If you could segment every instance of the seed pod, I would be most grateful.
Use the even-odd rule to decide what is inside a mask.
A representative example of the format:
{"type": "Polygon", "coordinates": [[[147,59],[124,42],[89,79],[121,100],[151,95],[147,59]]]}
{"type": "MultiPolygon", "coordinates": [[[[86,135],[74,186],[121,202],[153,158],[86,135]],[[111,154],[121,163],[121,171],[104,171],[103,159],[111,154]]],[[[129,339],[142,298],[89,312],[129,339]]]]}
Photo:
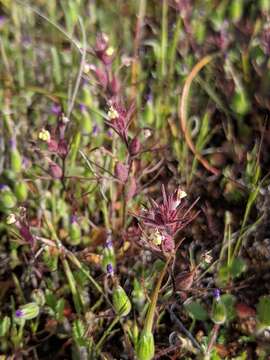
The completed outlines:
{"type": "Polygon", "coordinates": [[[260,0],[260,5],[261,11],[266,13],[270,11],[270,4],[269,0],[260,0]]]}
{"type": "Polygon", "coordinates": [[[133,156],[138,154],[140,150],[141,146],[141,144],[138,138],[136,137],[134,137],[131,141],[129,145],[129,150],[131,155],[133,155],[133,156]]]}
{"type": "Polygon", "coordinates": [[[16,146],[16,141],[15,139],[11,139],[10,142],[10,153],[11,169],[16,173],[20,172],[22,167],[22,159],[20,154],[16,146]]]}
{"type": "Polygon", "coordinates": [[[113,296],[112,294],[114,308],[116,312],[119,316],[124,316],[128,315],[131,310],[131,303],[125,291],[120,285],[116,285],[116,286],[113,290],[113,296]]]}
{"type": "Polygon", "coordinates": [[[14,190],[16,197],[18,201],[23,202],[27,199],[28,192],[28,188],[25,182],[24,181],[20,181],[15,183],[14,190]]]}
{"type": "Polygon", "coordinates": [[[215,297],[213,302],[212,309],[212,313],[211,317],[212,321],[216,324],[223,324],[226,320],[227,317],[225,304],[223,302],[220,297],[220,296],[215,297]]]}
{"type": "Polygon", "coordinates": [[[58,256],[59,258],[58,250],[54,248],[50,248],[49,246],[46,246],[44,251],[43,252],[43,260],[45,264],[49,269],[52,272],[56,271],[58,267],[58,256]]]}
{"type": "Polygon", "coordinates": [[[90,134],[91,133],[93,129],[92,125],[92,121],[90,115],[87,111],[85,106],[83,105],[81,105],[80,108],[81,112],[80,125],[81,132],[86,135],[90,134]]]}
{"type": "Polygon", "coordinates": [[[36,304],[40,306],[44,306],[45,304],[45,297],[44,293],[42,289],[34,289],[31,294],[31,298],[36,304]]]}
{"type": "Polygon", "coordinates": [[[10,318],[7,316],[5,316],[1,319],[0,324],[0,336],[1,338],[7,335],[8,333],[10,328],[11,322],[10,318]]]}
{"type": "Polygon", "coordinates": [[[35,318],[39,315],[39,311],[40,311],[39,307],[36,302],[31,302],[33,303],[30,303],[20,306],[18,310],[16,310],[15,314],[15,318],[19,320],[30,320],[35,318]]]}
{"type": "Polygon", "coordinates": [[[152,96],[149,96],[149,98],[145,106],[145,107],[144,115],[145,123],[150,125],[153,124],[155,116],[154,111],[154,106],[152,96]]]}
{"type": "Polygon", "coordinates": [[[70,235],[69,240],[70,244],[74,245],[78,245],[81,241],[81,229],[77,221],[77,218],[74,214],[71,218],[70,228],[69,235],[70,235]]]}
{"type": "Polygon", "coordinates": [[[10,188],[6,185],[0,185],[0,210],[5,211],[12,208],[16,205],[16,199],[10,188]]]}
{"type": "Polygon", "coordinates": [[[249,112],[250,108],[250,102],[244,90],[239,91],[239,90],[235,92],[235,93],[232,100],[232,109],[237,113],[244,116],[245,115],[249,112]]]}
{"type": "Polygon", "coordinates": [[[242,17],[244,5],[243,0],[232,0],[230,6],[230,19],[234,22],[238,22],[242,17]]]}
{"type": "Polygon", "coordinates": [[[114,268],[116,264],[116,261],[114,249],[111,243],[110,244],[106,244],[106,245],[104,248],[102,258],[102,267],[104,271],[104,272],[108,272],[108,265],[111,265],[113,269],[114,268]]]}
{"type": "Polygon", "coordinates": [[[152,333],[148,331],[143,330],[139,337],[139,338],[137,346],[136,353],[138,360],[149,360],[153,359],[155,352],[154,338],[152,333]]]}

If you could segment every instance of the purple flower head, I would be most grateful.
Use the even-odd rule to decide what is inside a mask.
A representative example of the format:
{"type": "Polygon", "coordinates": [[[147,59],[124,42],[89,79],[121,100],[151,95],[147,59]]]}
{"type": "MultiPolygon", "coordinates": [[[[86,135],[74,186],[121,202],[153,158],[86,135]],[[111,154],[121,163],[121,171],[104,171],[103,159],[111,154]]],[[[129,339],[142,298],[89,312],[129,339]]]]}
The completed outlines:
{"type": "Polygon", "coordinates": [[[113,267],[111,263],[110,262],[107,266],[107,274],[111,276],[115,275],[114,274],[114,270],[113,267]]]}
{"type": "Polygon", "coordinates": [[[0,184],[0,191],[3,191],[8,190],[8,186],[4,184],[0,184]]]}
{"type": "Polygon", "coordinates": [[[174,251],[175,247],[175,237],[177,233],[185,227],[195,218],[197,214],[192,213],[192,209],[195,203],[188,208],[185,204],[182,204],[179,188],[172,193],[167,193],[163,184],[162,187],[162,200],[159,204],[154,200],[150,198],[150,207],[144,208],[140,215],[137,217],[140,223],[143,235],[146,234],[147,238],[142,237],[142,241],[148,241],[147,246],[155,250],[164,252],[165,253],[174,251]]]}
{"type": "Polygon", "coordinates": [[[162,185],[162,202],[158,203],[152,199],[150,199],[151,204],[150,208],[145,210],[143,214],[139,217],[145,226],[165,231],[168,235],[174,236],[178,231],[182,229],[186,226],[194,219],[196,215],[192,214],[191,211],[195,203],[190,207],[188,208],[178,200],[176,200],[177,198],[178,189],[171,194],[167,194],[166,190],[164,185],[162,185]]]}
{"type": "Polygon", "coordinates": [[[19,309],[15,311],[15,317],[20,318],[23,316],[23,311],[19,309]]]}
{"type": "Polygon", "coordinates": [[[219,301],[220,299],[220,290],[219,289],[215,289],[213,293],[213,295],[215,299],[215,300],[219,301]]]}
{"type": "Polygon", "coordinates": [[[62,110],[61,105],[57,104],[58,103],[53,103],[52,107],[51,105],[51,110],[52,114],[56,115],[57,116],[61,115],[62,110]]]}

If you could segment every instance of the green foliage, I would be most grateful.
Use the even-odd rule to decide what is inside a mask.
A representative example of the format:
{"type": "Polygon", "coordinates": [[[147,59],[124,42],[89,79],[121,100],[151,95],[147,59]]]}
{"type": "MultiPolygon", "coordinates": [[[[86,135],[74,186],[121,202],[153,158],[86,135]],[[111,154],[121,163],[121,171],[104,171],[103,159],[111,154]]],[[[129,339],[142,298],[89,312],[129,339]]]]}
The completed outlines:
{"type": "Polygon", "coordinates": [[[205,308],[200,302],[196,301],[193,301],[189,303],[185,303],[184,307],[189,314],[194,320],[205,321],[209,318],[208,313],[205,308]]]}
{"type": "Polygon", "coordinates": [[[258,318],[259,321],[262,326],[269,327],[270,325],[270,296],[262,296],[261,298],[260,296],[259,302],[257,306],[257,310],[258,318]]]}

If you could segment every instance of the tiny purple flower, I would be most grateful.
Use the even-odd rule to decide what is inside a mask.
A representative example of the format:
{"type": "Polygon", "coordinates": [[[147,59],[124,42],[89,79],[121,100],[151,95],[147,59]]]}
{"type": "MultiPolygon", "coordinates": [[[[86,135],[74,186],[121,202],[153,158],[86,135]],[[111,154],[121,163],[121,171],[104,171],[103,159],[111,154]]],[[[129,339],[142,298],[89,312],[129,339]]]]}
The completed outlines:
{"type": "Polygon", "coordinates": [[[51,111],[54,115],[59,116],[61,114],[62,110],[60,105],[56,103],[52,103],[54,104],[51,106],[51,111]]]}
{"type": "Polygon", "coordinates": [[[219,289],[215,289],[213,293],[213,295],[215,299],[215,300],[219,301],[220,299],[220,290],[219,289]]]}
{"type": "Polygon", "coordinates": [[[85,112],[87,110],[87,106],[86,108],[85,104],[81,103],[80,105],[79,103],[79,108],[81,112],[85,112]]]}
{"type": "Polygon", "coordinates": [[[15,315],[17,318],[21,318],[23,315],[23,311],[19,309],[15,311],[15,315]]]}
{"type": "Polygon", "coordinates": [[[96,123],[93,127],[92,134],[93,136],[97,136],[100,132],[100,129],[98,125],[96,123]]]}
{"type": "Polygon", "coordinates": [[[107,274],[111,276],[113,276],[114,272],[113,267],[111,263],[110,262],[107,266],[107,274]]]}
{"type": "Polygon", "coordinates": [[[106,245],[105,243],[106,248],[111,249],[113,248],[113,244],[111,239],[110,238],[106,240],[106,245]]]}

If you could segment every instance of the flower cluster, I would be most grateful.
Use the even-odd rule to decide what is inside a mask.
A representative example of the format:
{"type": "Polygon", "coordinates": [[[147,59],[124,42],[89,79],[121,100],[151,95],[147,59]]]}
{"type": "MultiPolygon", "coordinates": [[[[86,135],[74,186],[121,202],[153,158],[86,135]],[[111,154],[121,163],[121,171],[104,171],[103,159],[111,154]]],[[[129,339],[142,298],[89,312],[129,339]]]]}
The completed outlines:
{"type": "Polygon", "coordinates": [[[34,237],[31,232],[30,225],[27,219],[26,214],[26,209],[20,206],[19,210],[20,214],[19,215],[15,215],[14,213],[9,214],[5,222],[9,225],[14,225],[18,230],[21,237],[29,244],[33,247],[35,245],[35,241],[34,237]]]}
{"type": "Polygon", "coordinates": [[[195,203],[189,208],[182,201],[186,194],[180,187],[171,194],[167,193],[163,184],[162,186],[162,202],[158,204],[155,200],[150,199],[151,204],[149,208],[144,208],[140,215],[138,217],[142,231],[142,236],[141,240],[149,247],[154,250],[165,253],[171,252],[175,250],[175,238],[176,234],[191,222],[197,214],[192,212],[192,209],[195,203]]]}
{"type": "Polygon", "coordinates": [[[127,109],[118,101],[110,101],[109,105],[108,118],[109,120],[106,121],[106,124],[112,128],[118,135],[127,146],[128,147],[129,147],[128,142],[128,129],[131,123],[133,114],[135,109],[135,104],[133,104],[127,109]]]}

